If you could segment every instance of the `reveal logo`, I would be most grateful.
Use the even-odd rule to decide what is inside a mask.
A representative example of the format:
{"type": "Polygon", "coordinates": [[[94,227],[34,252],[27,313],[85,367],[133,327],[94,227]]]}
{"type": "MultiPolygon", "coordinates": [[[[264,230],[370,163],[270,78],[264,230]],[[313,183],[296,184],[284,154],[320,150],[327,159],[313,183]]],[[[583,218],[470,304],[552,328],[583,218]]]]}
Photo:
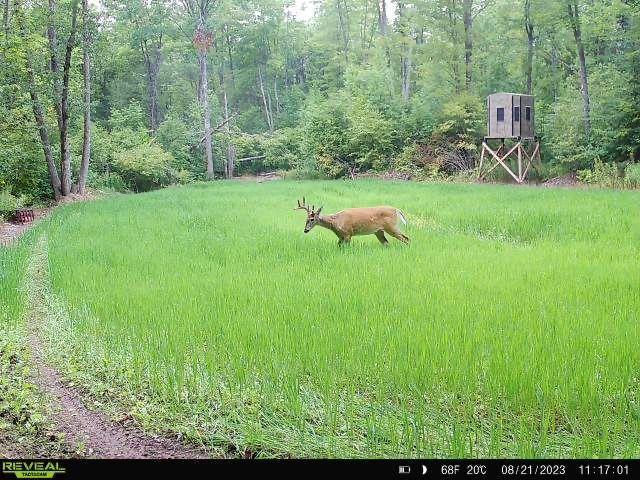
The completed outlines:
{"type": "Polygon", "coordinates": [[[63,474],[67,471],[64,467],[60,466],[59,462],[35,461],[2,461],[2,470],[3,474],[13,474],[18,479],[29,479],[33,478],[44,479],[51,479],[57,474],[63,474]]]}

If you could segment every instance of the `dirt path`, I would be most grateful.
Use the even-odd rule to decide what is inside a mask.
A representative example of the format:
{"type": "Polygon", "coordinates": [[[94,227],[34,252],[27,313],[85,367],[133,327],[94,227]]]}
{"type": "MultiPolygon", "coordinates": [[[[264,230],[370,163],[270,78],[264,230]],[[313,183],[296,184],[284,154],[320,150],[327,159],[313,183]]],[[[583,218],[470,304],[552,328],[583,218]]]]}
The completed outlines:
{"type": "Polygon", "coordinates": [[[127,423],[113,421],[105,415],[87,408],[79,391],[65,382],[61,374],[47,363],[45,353],[45,346],[40,334],[40,329],[48,307],[47,292],[48,284],[46,236],[38,241],[28,267],[27,275],[28,307],[30,313],[28,317],[28,340],[31,350],[31,362],[34,367],[33,381],[50,401],[50,419],[54,425],[54,430],[64,434],[65,443],[74,451],[83,456],[98,458],[207,458],[207,454],[202,450],[184,445],[180,440],[146,434],[134,426],[131,421],[127,423]]]}

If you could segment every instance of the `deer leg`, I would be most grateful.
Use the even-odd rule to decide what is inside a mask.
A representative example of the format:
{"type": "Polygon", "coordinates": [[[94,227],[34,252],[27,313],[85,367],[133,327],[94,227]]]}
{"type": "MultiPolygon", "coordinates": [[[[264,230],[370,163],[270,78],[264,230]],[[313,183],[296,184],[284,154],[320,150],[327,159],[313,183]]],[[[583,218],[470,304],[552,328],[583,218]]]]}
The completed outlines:
{"type": "Polygon", "coordinates": [[[400,232],[397,228],[394,227],[392,228],[385,229],[386,233],[387,233],[397,239],[406,244],[409,244],[410,240],[407,236],[400,232]]]}
{"type": "Polygon", "coordinates": [[[340,247],[344,245],[349,244],[350,240],[350,237],[339,237],[338,244],[339,248],[340,247]]]}
{"type": "Polygon", "coordinates": [[[384,231],[382,230],[375,232],[376,237],[377,237],[381,244],[385,246],[388,245],[388,241],[384,234],[384,231]]]}

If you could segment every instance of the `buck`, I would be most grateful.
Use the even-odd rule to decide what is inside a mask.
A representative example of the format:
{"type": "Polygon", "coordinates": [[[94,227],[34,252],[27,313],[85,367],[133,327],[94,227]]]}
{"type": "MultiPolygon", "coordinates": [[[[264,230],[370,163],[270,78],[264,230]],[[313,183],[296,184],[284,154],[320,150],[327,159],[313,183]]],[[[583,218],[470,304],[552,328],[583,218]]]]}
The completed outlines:
{"type": "Polygon", "coordinates": [[[293,210],[305,210],[308,215],[303,233],[307,233],[316,225],[329,229],[337,235],[339,246],[350,242],[352,236],[375,234],[381,244],[387,245],[388,241],[384,234],[386,233],[406,244],[410,242],[409,238],[398,229],[398,224],[401,222],[406,225],[406,219],[402,211],[394,207],[384,206],[346,209],[331,215],[321,215],[322,207],[316,210],[315,206],[309,207],[303,196],[302,203],[298,199],[298,206],[293,210]]]}

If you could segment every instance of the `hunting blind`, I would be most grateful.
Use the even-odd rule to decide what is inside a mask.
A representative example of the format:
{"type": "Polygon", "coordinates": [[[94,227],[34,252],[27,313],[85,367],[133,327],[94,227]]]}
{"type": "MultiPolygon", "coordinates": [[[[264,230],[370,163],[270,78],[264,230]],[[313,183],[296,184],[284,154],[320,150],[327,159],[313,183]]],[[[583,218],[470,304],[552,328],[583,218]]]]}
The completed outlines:
{"type": "Polygon", "coordinates": [[[530,168],[536,159],[540,164],[540,156],[539,141],[535,135],[534,122],[534,97],[529,95],[510,93],[495,93],[488,96],[487,100],[488,118],[487,126],[488,134],[483,140],[479,169],[479,175],[481,179],[498,166],[502,166],[518,183],[523,183],[530,168]],[[517,172],[511,169],[508,161],[512,158],[517,158],[517,172]],[[505,144],[505,139],[513,139],[517,143],[507,151],[505,144]],[[494,150],[488,145],[493,139],[501,142],[498,148],[494,150]],[[488,158],[487,165],[495,162],[485,173],[483,170],[485,154],[488,158]],[[526,145],[534,149],[530,155],[527,150],[526,145]]]}

